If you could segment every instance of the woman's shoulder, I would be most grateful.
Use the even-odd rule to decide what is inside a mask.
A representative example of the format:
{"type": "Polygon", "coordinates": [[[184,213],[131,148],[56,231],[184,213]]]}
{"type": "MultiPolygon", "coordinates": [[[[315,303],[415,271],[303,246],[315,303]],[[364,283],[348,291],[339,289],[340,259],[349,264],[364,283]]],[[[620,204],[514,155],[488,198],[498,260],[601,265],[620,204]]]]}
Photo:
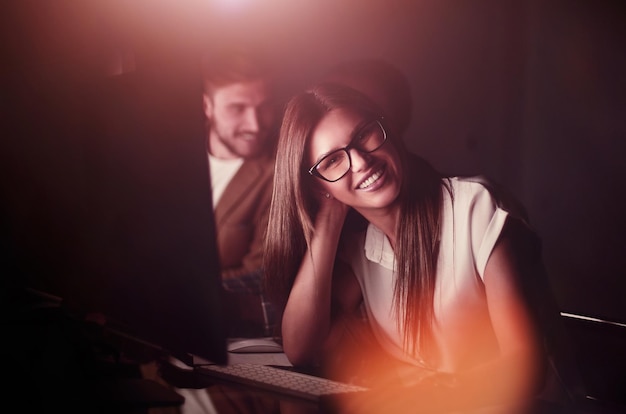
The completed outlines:
{"type": "Polygon", "coordinates": [[[510,214],[524,221],[529,221],[526,210],[522,203],[514,196],[512,192],[496,182],[484,176],[477,175],[475,176],[460,176],[448,178],[449,182],[450,191],[454,204],[461,203],[468,203],[471,205],[479,205],[495,207],[506,211],[510,214]]]}
{"type": "Polygon", "coordinates": [[[454,223],[462,228],[467,224],[472,223],[470,227],[474,230],[479,231],[489,224],[494,217],[506,217],[506,210],[501,208],[497,200],[486,185],[482,182],[471,177],[451,177],[446,179],[446,190],[443,191],[444,195],[443,216],[445,220],[450,220],[454,223]]]}
{"type": "Polygon", "coordinates": [[[495,198],[490,190],[486,180],[478,176],[466,177],[457,176],[446,178],[446,187],[448,191],[446,191],[454,204],[463,203],[471,203],[481,199],[491,200],[496,203],[495,198]]]}

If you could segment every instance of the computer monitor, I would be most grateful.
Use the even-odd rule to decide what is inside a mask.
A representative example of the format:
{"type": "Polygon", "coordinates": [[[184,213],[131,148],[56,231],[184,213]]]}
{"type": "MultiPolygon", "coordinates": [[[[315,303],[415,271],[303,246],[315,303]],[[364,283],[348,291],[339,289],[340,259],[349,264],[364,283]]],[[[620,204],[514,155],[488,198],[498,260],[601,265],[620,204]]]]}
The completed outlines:
{"type": "MultiPolygon", "coordinates": [[[[66,127],[51,132],[54,125],[41,125],[41,135],[28,133],[32,151],[37,151],[38,164],[28,176],[37,177],[28,187],[14,193],[21,197],[27,191],[42,200],[29,217],[21,217],[17,207],[12,211],[10,244],[14,252],[14,272],[29,276],[27,285],[60,297],[68,308],[81,314],[96,312],[104,314],[111,325],[129,335],[158,346],[175,355],[193,354],[218,363],[227,362],[225,323],[222,310],[220,274],[199,86],[171,73],[151,73],[104,79],[81,93],[80,104],[61,111],[53,107],[47,109],[67,115],[66,127]]],[[[13,206],[24,205],[23,201],[14,201],[13,206]]],[[[22,159],[21,165],[32,165],[22,159]]]]}

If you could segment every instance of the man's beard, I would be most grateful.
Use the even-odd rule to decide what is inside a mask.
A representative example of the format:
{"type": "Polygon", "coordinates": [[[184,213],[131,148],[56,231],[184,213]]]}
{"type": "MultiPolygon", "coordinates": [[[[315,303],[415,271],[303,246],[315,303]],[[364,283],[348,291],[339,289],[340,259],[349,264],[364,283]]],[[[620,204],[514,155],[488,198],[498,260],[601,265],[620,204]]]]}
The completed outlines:
{"type": "MultiPolygon", "coordinates": [[[[263,144],[261,139],[263,132],[261,131],[257,133],[242,132],[238,132],[229,139],[224,139],[223,135],[216,131],[216,135],[221,144],[230,152],[241,158],[252,158],[257,156],[263,152],[263,144]],[[247,141],[249,140],[245,137],[248,136],[254,141],[252,151],[247,151],[243,154],[238,146],[236,142],[247,141]]],[[[251,147],[246,147],[247,149],[251,147]]]]}

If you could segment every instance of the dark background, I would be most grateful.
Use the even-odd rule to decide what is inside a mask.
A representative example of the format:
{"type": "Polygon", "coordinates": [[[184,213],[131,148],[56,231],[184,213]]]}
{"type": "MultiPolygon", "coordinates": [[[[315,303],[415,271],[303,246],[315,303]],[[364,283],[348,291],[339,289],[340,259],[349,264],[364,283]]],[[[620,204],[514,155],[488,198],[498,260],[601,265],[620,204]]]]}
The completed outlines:
{"type": "Polygon", "coordinates": [[[409,76],[414,100],[413,119],[406,137],[409,146],[444,171],[456,174],[485,174],[507,186],[522,200],[543,240],[546,262],[562,310],[626,322],[625,220],[621,209],[625,201],[626,153],[626,29],[624,8],[621,1],[377,1],[340,1],[290,2],[286,0],[229,2],[230,6],[215,1],[125,1],[95,2],[27,0],[3,3],[2,23],[4,88],[2,95],[2,115],[5,121],[3,177],[12,199],[7,217],[27,218],[35,209],[45,216],[71,216],[72,206],[80,202],[81,142],[89,139],[86,125],[103,98],[97,94],[110,79],[107,75],[113,55],[131,54],[135,68],[127,77],[139,77],[146,105],[137,122],[148,122],[179,123],[198,118],[196,113],[185,119],[180,108],[193,108],[196,96],[192,86],[199,52],[236,37],[252,39],[274,56],[287,84],[298,85],[340,60],[355,57],[381,57],[395,64],[409,76]]]}

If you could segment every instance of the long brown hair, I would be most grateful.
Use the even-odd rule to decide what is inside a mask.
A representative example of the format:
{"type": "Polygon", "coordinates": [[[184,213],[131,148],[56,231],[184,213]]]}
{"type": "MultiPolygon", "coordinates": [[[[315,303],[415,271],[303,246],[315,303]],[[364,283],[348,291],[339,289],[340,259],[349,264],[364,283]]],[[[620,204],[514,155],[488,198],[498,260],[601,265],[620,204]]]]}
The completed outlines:
{"type": "MultiPolygon", "coordinates": [[[[374,117],[381,114],[380,109],[364,95],[349,87],[327,83],[321,83],[292,98],[287,105],[280,131],[274,179],[274,189],[269,216],[264,263],[266,290],[279,311],[284,308],[292,285],[314,230],[313,223],[317,209],[310,178],[304,165],[305,149],[312,132],[321,119],[333,109],[348,108],[366,116],[374,117]]],[[[398,277],[395,289],[394,302],[399,322],[405,333],[404,346],[413,354],[418,346],[422,347],[430,336],[433,313],[433,300],[440,229],[443,179],[428,163],[407,151],[401,138],[392,130],[389,134],[389,143],[395,146],[400,155],[404,176],[400,195],[401,203],[400,219],[398,223],[396,250],[398,277]]]]}

